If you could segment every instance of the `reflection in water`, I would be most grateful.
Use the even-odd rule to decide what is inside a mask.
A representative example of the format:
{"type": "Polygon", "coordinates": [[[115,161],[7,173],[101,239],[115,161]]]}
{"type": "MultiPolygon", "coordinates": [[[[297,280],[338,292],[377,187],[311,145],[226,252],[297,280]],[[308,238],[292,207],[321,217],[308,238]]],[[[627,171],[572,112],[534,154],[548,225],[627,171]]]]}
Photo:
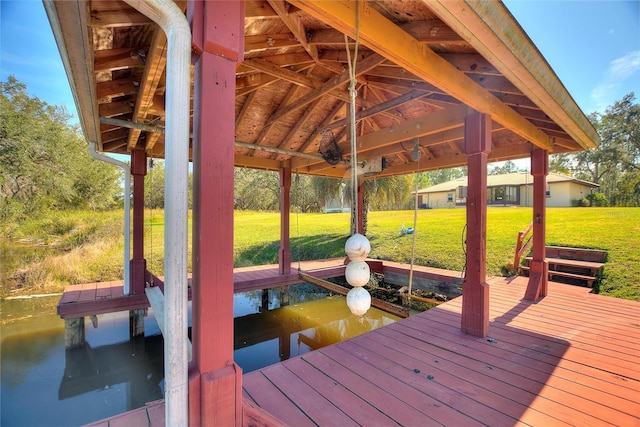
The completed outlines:
{"type": "MultiPolygon", "coordinates": [[[[128,339],[128,313],[118,313],[99,316],[99,329],[92,328],[89,321],[86,326],[86,345],[79,349],[64,351],[64,322],[54,313],[58,297],[23,300],[2,301],[0,305],[2,324],[0,379],[1,385],[0,426],[72,426],[85,424],[142,406],[146,403],[163,397],[163,342],[152,313],[145,319],[146,338],[128,339]]],[[[327,296],[325,291],[312,285],[297,285],[290,288],[288,306],[280,307],[281,293],[276,290],[269,291],[266,301],[269,309],[262,309],[262,291],[234,295],[235,337],[235,359],[245,373],[351,337],[395,321],[396,317],[372,308],[364,317],[358,318],[350,314],[343,297],[327,296]]]]}

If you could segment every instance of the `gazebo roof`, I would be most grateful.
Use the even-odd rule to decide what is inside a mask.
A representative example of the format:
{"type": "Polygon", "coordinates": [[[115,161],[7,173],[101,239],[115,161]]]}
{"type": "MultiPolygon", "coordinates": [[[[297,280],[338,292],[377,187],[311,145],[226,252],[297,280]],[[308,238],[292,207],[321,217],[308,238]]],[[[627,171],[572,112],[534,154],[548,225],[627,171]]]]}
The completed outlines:
{"type": "MultiPolygon", "coordinates": [[[[352,56],[358,38],[357,75],[358,84],[357,111],[358,161],[384,160],[385,169],[375,176],[400,174],[466,165],[463,132],[464,117],[472,110],[490,114],[493,120],[491,161],[527,158],[536,146],[557,154],[594,148],[598,141],[597,133],[530,39],[501,2],[383,0],[362,2],[357,9],[355,1],[246,0],[244,57],[236,68],[235,136],[235,165],[274,170],[285,166],[304,174],[344,177],[348,164],[329,165],[318,153],[325,144],[335,142],[346,159],[349,155],[347,135],[349,74],[344,33],[348,36],[352,56]],[[423,153],[419,161],[411,160],[415,146],[423,153]]],[[[101,152],[125,154],[143,148],[152,157],[164,158],[164,135],[159,131],[165,120],[165,91],[166,37],[157,25],[122,1],[68,0],[45,3],[77,105],[81,124],[88,141],[96,142],[101,152]],[[134,129],[120,121],[134,122],[142,129],[134,129]]]]}

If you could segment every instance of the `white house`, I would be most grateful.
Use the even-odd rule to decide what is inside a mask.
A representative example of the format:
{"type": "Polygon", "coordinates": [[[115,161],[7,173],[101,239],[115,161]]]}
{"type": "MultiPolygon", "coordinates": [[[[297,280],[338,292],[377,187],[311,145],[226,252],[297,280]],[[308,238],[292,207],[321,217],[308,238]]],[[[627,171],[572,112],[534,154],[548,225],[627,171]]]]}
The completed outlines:
{"type": "MultiPolygon", "coordinates": [[[[487,205],[515,206],[533,206],[533,177],[527,172],[513,173],[487,176],[487,205]]],[[[572,206],[572,200],[579,200],[598,190],[599,185],[568,176],[550,172],[547,178],[547,207],[567,207],[572,206]]],[[[418,190],[418,205],[422,208],[447,208],[466,205],[466,191],[468,183],[466,176],[457,179],[418,190]]]]}

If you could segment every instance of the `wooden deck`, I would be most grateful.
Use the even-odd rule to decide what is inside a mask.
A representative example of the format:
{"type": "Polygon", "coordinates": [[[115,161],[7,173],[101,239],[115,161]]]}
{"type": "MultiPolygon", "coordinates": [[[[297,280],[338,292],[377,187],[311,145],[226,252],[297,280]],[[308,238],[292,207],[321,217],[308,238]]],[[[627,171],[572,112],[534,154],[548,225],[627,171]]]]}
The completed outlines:
{"type": "MultiPolygon", "coordinates": [[[[502,278],[491,278],[491,322],[489,338],[479,338],[463,335],[460,330],[461,297],[428,311],[346,341],[243,375],[244,396],[243,425],[339,426],[364,425],[433,425],[470,426],[477,425],[510,426],[609,425],[640,426],[640,303],[590,294],[589,289],[550,282],[548,296],[535,303],[522,300],[528,279],[517,277],[510,282],[502,278]]],[[[92,425],[104,427],[121,426],[164,426],[164,414],[162,400],[139,409],[92,425]]]]}
{"type": "Polygon", "coordinates": [[[550,282],[549,296],[536,303],[522,301],[527,278],[516,278],[510,283],[500,277],[491,280],[491,316],[490,337],[482,339],[463,335],[460,331],[461,297],[423,313],[355,338],[245,375],[243,381],[244,395],[288,425],[494,425],[609,425],[638,426],[640,420],[640,303],[589,294],[588,289],[550,282]]]}
{"type": "MultiPolygon", "coordinates": [[[[81,317],[114,312],[148,308],[149,304],[145,294],[123,296],[123,281],[115,281],[73,285],[67,286],[57,306],[57,314],[64,319],[81,317]]],[[[303,282],[298,275],[298,263],[293,263],[291,267],[291,273],[287,275],[280,275],[277,264],[253,266],[234,269],[234,292],[237,293],[295,284],[303,282]]],[[[344,275],[344,257],[322,260],[306,261],[300,262],[300,269],[316,277],[324,279],[344,275]]],[[[417,280],[421,278],[428,278],[446,283],[454,283],[459,273],[435,268],[416,266],[414,276],[417,280]]],[[[408,274],[408,265],[384,261],[385,272],[408,274]]],[[[157,278],[158,284],[162,284],[162,280],[157,278]]]]}

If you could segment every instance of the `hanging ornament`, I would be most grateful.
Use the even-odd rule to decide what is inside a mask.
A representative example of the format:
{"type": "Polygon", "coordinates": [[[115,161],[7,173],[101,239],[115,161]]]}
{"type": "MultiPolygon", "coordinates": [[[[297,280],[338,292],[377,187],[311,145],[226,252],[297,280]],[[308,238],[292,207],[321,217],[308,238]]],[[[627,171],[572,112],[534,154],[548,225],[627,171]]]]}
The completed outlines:
{"type": "Polygon", "coordinates": [[[370,278],[370,270],[369,266],[366,262],[362,261],[351,261],[347,266],[345,272],[345,277],[347,281],[351,286],[356,287],[360,287],[365,286],[368,282],[370,278]]]}
{"type": "Polygon", "coordinates": [[[367,312],[371,305],[371,297],[368,291],[362,287],[355,287],[348,291],[346,298],[347,305],[352,313],[357,316],[362,316],[367,312]]]}
{"type": "Polygon", "coordinates": [[[346,242],[345,247],[345,251],[347,255],[351,261],[364,261],[367,257],[371,250],[370,244],[368,240],[364,235],[358,233],[354,233],[346,242]]]}
{"type": "Polygon", "coordinates": [[[361,234],[355,233],[347,241],[345,245],[345,251],[350,260],[345,271],[345,277],[348,283],[353,287],[347,294],[346,302],[350,310],[354,315],[361,316],[367,312],[371,305],[371,297],[368,291],[363,287],[368,283],[370,276],[370,270],[369,266],[365,261],[370,251],[370,244],[367,238],[361,234]]]}

